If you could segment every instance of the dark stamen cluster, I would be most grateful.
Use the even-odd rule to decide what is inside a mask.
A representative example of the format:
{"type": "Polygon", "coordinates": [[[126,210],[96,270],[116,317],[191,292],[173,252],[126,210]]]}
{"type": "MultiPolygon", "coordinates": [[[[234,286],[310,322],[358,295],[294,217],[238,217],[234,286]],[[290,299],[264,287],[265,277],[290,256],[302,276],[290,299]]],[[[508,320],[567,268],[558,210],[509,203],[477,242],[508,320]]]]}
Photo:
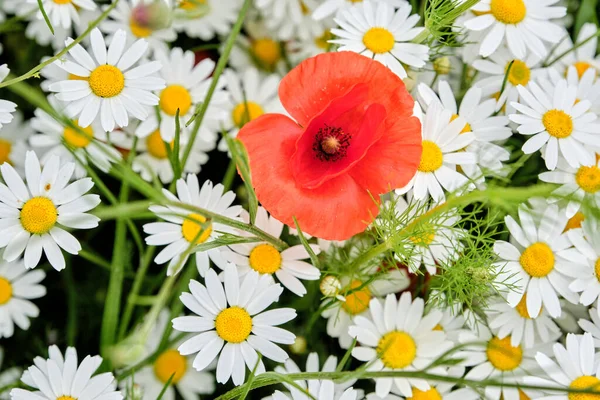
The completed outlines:
{"type": "Polygon", "coordinates": [[[315,140],[313,146],[313,150],[317,158],[322,161],[335,162],[345,157],[352,136],[344,132],[342,128],[325,125],[325,128],[320,128],[315,136],[315,140]]]}

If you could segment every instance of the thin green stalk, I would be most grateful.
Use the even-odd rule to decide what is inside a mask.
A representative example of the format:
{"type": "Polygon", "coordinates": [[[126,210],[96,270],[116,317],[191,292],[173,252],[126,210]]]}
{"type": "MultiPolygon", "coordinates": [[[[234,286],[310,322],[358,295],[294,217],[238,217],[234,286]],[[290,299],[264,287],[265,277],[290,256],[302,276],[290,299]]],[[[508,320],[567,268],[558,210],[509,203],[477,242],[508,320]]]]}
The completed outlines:
{"type": "Polygon", "coordinates": [[[111,263],[106,260],[99,255],[94,253],[94,252],[84,249],[83,249],[79,251],[78,255],[88,261],[92,263],[110,271],[111,269],[111,263]]]}
{"type": "Polygon", "coordinates": [[[68,346],[75,346],[76,339],[78,330],[77,301],[78,296],[75,287],[75,281],[74,283],[72,268],[66,268],[61,275],[64,283],[67,301],[67,320],[66,329],[67,333],[66,337],[68,346]]]}
{"type": "Polygon", "coordinates": [[[53,36],[55,33],[54,29],[50,21],[43,5],[43,4],[42,0],[37,0],[38,6],[39,9],[50,31],[53,36]]]}
{"type": "Polygon", "coordinates": [[[224,187],[224,192],[229,190],[230,189],[236,174],[236,165],[235,160],[231,159],[223,179],[222,183],[224,187]]]}
{"type": "Polygon", "coordinates": [[[148,211],[148,207],[153,203],[148,200],[141,200],[125,203],[121,203],[108,206],[102,206],[98,207],[92,211],[92,214],[104,221],[115,219],[125,215],[132,219],[146,219],[155,217],[155,214],[148,211]]]}
{"type": "Polygon", "coordinates": [[[595,34],[584,40],[575,44],[575,45],[571,47],[567,50],[560,54],[546,65],[544,66],[548,67],[551,66],[558,61],[568,54],[574,51],[580,47],[587,43],[593,39],[600,36],[600,29],[598,29],[595,34]]]}

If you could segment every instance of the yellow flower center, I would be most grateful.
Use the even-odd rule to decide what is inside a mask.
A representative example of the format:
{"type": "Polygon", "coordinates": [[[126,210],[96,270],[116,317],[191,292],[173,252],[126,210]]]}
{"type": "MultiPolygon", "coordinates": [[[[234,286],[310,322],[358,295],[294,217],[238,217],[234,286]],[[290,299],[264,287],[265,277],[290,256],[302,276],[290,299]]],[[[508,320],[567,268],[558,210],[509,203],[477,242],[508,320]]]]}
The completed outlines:
{"type": "Polygon", "coordinates": [[[412,397],[408,397],[407,400],[442,400],[442,397],[436,388],[432,388],[426,391],[421,391],[420,389],[413,387],[412,390],[412,397]]]}
{"type": "Polygon", "coordinates": [[[249,257],[249,264],[252,269],[262,274],[273,274],[281,267],[282,259],[280,252],[271,245],[269,244],[259,244],[251,250],[249,257]]]}
{"type": "Polygon", "coordinates": [[[6,304],[12,297],[13,292],[11,282],[6,279],[2,277],[0,277],[0,305],[6,304]]]}
{"type": "Polygon", "coordinates": [[[419,171],[424,172],[434,172],[442,166],[443,162],[443,154],[439,146],[435,143],[431,141],[426,140],[422,142],[422,154],[420,162],[418,168],[419,171]]]}
{"type": "MultiPolygon", "coordinates": [[[[584,390],[586,389],[600,392],[600,380],[593,376],[580,376],[571,382],[569,386],[570,389],[584,390]]],[[[596,400],[600,399],[600,394],[576,393],[568,393],[568,400],[596,400]]]]}
{"type": "Polygon", "coordinates": [[[329,44],[328,41],[334,38],[330,30],[326,30],[323,34],[315,39],[315,45],[319,48],[323,50],[327,50],[329,48],[329,44]]]}
{"type": "Polygon", "coordinates": [[[390,31],[385,28],[377,27],[373,27],[368,30],[364,35],[362,40],[367,49],[376,54],[386,53],[393,49],[395,43],[395,39],[393,35],[390,31]]]}
{"type": "Polygon", "coordinates": [[[598,258],[595,263],[594,269],[597,280],[600,282],[600,258],[598,258]]]}
{"type": "Polygon", "coordinates": [[[175,116],[178,108],[180,111],[180,116],[186,115],[188,112],[192,104],[192,99],[191,95],[187,89],[180,85],[169,85],[161,92],[159,105],[163,112],[171,116],[175,116]]]}
{"type": "Polygon", "coordinates": [[[0,165],[6,162],[10,163],[10,155],[12,147],[12,143],[4,139],[0,139],[0,165]]]}
{"type": "Polygon", "coordinates": [[[187,216],[182,225],[182,234],[185,239],[190,243],[199,244],[204,243],[210,236],[212,232],[212,225],[210,222],[207,227],[203,227],[203,224],[208,220],[203,216],[199,214],[193,213],[187,216]]]}
{"type": "Polygon", "coordinates": [[[359,314],[366,310],[372,297],[372,295],[367,285],[363,286],[362,282],[358,280],[353,280],[349,286],[349,290],[357,289],[362,286],[362,288],[355,290],[351,293],[345,296],[345,302],[342,303],[342,308],[350,314],[354,315],[359,314]]]}
{"type": "Polygon", "coordinates": [[[187,368],[186,358],[180,354],[176,349],[169,349],[160,354],[154,363],[154,372],[156,376],[162,383],[166,383],[172,375],[171,383],[174,384],[180,381],[181,378],[185,375],[187,368]]]}
{"type": "MultiPolygon", "coordinates": [[[[471,125],[467,122],[460,133],[460,134],[467,133],[472,131],[471,125]]],[[[456,114],[454,114],[451,118],[450,122],[451,122],[455,120],[460,116],[456,114]]]]}
{"type": "Polygon", "coordinates": [[[421,231],[418,236],[414,236],[410,237],[411,242],[416,245],[422,246],[426,246],[430,245],[433,241],[435,237],[435,228],[430,224],[425,224],[424,228],[421,231]]]}
{"type": "Polygon", "coordinates": [[[519,389],[518,391],[519,395],[519,400],[531,400],[529,396],[526,395],[523,391],[519,389]]]}
{"type": "Polygon", "coordinates": [[[274,66],[281,58],[281,51],[279,43],[269,38],[264,38],[253,41],[252,46],[252,52],[260,62],[270,67],[274,66]]]}
{"type": "Polygon", "coordinates": [[[439,75],[448,75],[451,71],[452,67],[450,59],[448,56],[443,56],[435,59],[433,63],[433,68],[435,72],[439,75]]]}
{"type": "MultiPolygon", "coordinates": [[[[84,135],[78,131],[67,126],[64,129],[63,133],[63,137],[66,143],[72,147],[77,148],[84,148],[92,142],[93,130],[91,126],[84,128],[78,127],[87,135],[84,135]]],[[[79,126],[78,121],[72,121],[75,125],[79,126]]]]}
{"type": "Polygon", "coordinates": [[[411,336],[405,332],[401,331],[393,331],[384,335],[379,341],[377,347],[377,351],[383,363],[387,368],[394,369],[401,369],[410,365],[416,357],[417,348],[415,342],[411,336]]]}
{"type": "Polygon", "coordinates": [[[63,395],[65,396],[61,396],[56,399],[58,400],[77,400],[77,399],[71,396],[63,395]]]}
{"type": "Polygon", "coordinates": [[[442,331],[442,332],[444,331],[443,327],[439,324],[438,324],[432,329],[435,331],[442,331]]]}
{"type": "Polygon", "coordinates": [[[508,73],[508,80],[512,85],[516,86],[521,85],[526,86],[529,81],[531,76],[531,72],[530,68],[526,64],[526,63],[520,60],[513,60],[512,65],[508,63],[505,68],[505,74],[508,70],[510,65],[510,70],[508,73]]]}
{"type": "Polygon", "coordinates": [[[492,14],[495,18],[497,20],[505,24],[517,24],[525,18],[527,9],[523,0],[492,0],[490,5],[492,14]]]}
{"type": "Polygon", "coordinates": [[[520,257],[520,263],[524,270],[532,277],[545,277],[553,270],[555,262],[554,255],[550,247],[546,244],[541,242],[538,242],[531,245],[524,250],[520,257]]]}
{"type": "Polygon", "coordinates": [[[578,74],[578,75],[580,79],[589,68],[592,68],[592,65],[590,63],[583,61],[578,61],[573,64],[578,74]]]}
{"type": "Polygon", "coordinates": [[[135,19],[136,18],[131,17],[129,21],[129,23],[130,29],[133,35],[139,38],[145,38],[151,35],[153,31],[149,28],[145,26],[140,25],[135,19]]]}
{"type": "Polygon", "coordinates": [[[98,96],[104,98],[110,98],[116,96],[121,93],[125,86],[125,78],[122,72],[117,67],[110,65],[101,65],[92,71],[89,78],[89,84],[93,93],[98,96]]]}
{"type": "Polygon", "coordinates": [[[252,323],[252,319],[246,310],[235,305],[234,307],[230,307],[220,312],[215,321],[216,332],[225,341],[233,343],[240,343],[247,339],[251,332],[253,324],[252,323]]]}
{"type": "Polygon", "coordinates": [[[154,157],[158,159],[165,159],[168,157],[167,146],[166,142],[164,142],[160,134],[160,130],[156,130],[146,138],[146,143],[147,151],[154,157]]]}
{"type": "Polygon", "coordinates": [[[568,231],[572,229],[576,229],[581,227],[582,223],[585,219],[585,217],[583,213],[579,212],[577,212],[574,216],[569,219],[563,232],[563,233],[568,231]]]}
{"type": "Polygon", "coordinates": [[[54,2],[54,3],[62,5],[64,4],[68,4],[71,3],[72,0],[53,0],[54,2]]]}
{"type": "Polygon", "coordinates": [[[48,232],[56,223],[58,215],[56,207],[51,200],[45,197],[34,197],[25,202],[20,212],[20,220],[23,227],[26,231],[32,234],[43,234],[48,232]]]}
{"type": "Polygon", "coordinates": [[[583,190],[588,193],[597,193],[600,189],[600,168],[595,165],[591,166],[584,166],[580,167],[575,176],[576,181],[579,186],[583,190]]]}
{"type": "Polygon", "coordinates": [[[259,117],[264,114],[264,111],[260,105],[254,102],[249,101],[244,103],[240,103],[233,109],[232,113],[232,117],[234,124],[240,128],[247,123],[259,117]]]}
{"type": "MultiPolygon", "coordinates": [[[[515,308],[521,317],[527,319],[531,319],[531,317],[528,312],[526,302],[527,304],[527,294],[525,293],[520,301],[515,308]]],[[[540,312],[538,313],[542,313],[541,312],[543,308],[544,307],[540,306],[540,312]]]]}
{"type": "Polygon", "coordinates": [[[187,11],[192,11],[199,7],[199,6],[206,5],[206,0],[183,0],[179,5],[179,7],[187,11]]]}
{"type": "Polygon", "coordinates": [[[561,139],[561,138],[565,138],[571,135],[573,131],[573,122],[571,116],[561,110],[554,109],[548,111],[543,115],[542,120],[544,126],[549,134],[554,137],[561,139]]]}
{"type": "Polygon", "coordinates": [[[518,367],[521,363],[523,356],[523,352],[520,346],[514,347],[510,344],[511,339],[509,335],[503,339],[499,339],[498,337],[493,337],[488,343],[486,353],[489,361],[495,368],[501,371],[511,371],[518,367]]]}

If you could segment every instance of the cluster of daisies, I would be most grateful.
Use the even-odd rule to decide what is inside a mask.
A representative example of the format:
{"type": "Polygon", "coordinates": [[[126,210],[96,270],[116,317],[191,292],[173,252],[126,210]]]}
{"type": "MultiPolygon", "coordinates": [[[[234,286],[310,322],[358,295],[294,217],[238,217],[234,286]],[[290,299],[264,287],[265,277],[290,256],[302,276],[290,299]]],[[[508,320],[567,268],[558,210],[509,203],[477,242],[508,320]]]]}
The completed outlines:
{"type": "MultiPolygon", "coordinates": [[[[527,399],[582,400],[600,396],[580,391],[600,389],[600,242],[600,152],[600,58],[597,54],[599,30],[593,23],[583,24],[573,36],[566,8],[559,0],[479,0],[455,20],[452,31],[463,45],[440,50],[441,44],[432,41],[412,0],[255,0],[249,10],[243,0],[25,0],[3,0],[0,4],[0,22],[9,18],[25,23],[24,35],[45,48],[40,86],[46,97],[29,115],[12,101],[0,100],[0,338],[11,338],[17,329],[26,331],[41,312],[34,302],[45,295],[46,261],[56,272],[68,268],[69,260],[83,250],[73,231],[96,228],[101,220],[92,211],[101,203],[92,179],[124,165],[161,192],[165,200],[148,207],[154,221],[143,224],[145,245],[158,247],[152,262],[165,266],[165,280],[177,278],[189,261],[198,269],[177,301],[185,311],[173,319],[169,308],[148,316],[151,328],[143,337],[143,349],[114,372],[104,372],[100,355],[79,358],[75,348],[48,347],[48,358],[36,357],[28,369],[9,368],[0,374],[0,384],[14,400],[62,400],[175,399],[177,393],[186,400],[209,396],[230,382],[237,387],[269,369],[282,374],[339,372],[347,362],[375,376],[367,386],[348,380],[317,379],[289,381],[273,390],[270,399],[375,400],[518,400],[527,399]],[[438,275],[460,260],[468,234],[458,210],[450,209],[406,245],[409,250],[394,255],[399,268],[366,267],[356,271],[322,271],[315,261],[343,252],[355,257],[364,240],[332,241],[310,236],[282,223],[260,205],[252,214],[226,185],[197,179],[210,155],[220,151],[232,157],[224,136],[234,138],[243,126],[267,113],[285,113],[278,96],[278,86],[286,72],[311,56],[333,51],[352,51],[379,62],[403,80],[415,100],[414,114],[421,122],[422,155],[415,175],[405,187],[393,190],[383,199],[406,224],[436,210],[449,197],[485,189],[492,181],[509,183],[519,166],[539,157],[544,168],[529,179],[555,185],[550,198],[532,198],[504,219],[508,240],[495,240],[490,272],[504,290],[491,290],[484,308],[476,312],[426,303],[412,284],[417,277],[438,275]],[[324,361],[313,351],[302,369],[291,359],[317,349],[282,325],[295,321],[325,332],[339,344],[324,361]],[[224,46],[241,11],[247,15],[232,46],[224,46]],[[300,315],[292,305],[314,300],[312,315],[300,315]],[[229,56],[224,72],[214,61],[219,53],[229,56]],[[180,48],[179,43],[197,43],[197,47],[180,48]],[[166,347],[163,333],[172,328],[166,347]],[[433,379],[418,377],[424,369],[433,379]]],[[[0,81],[11,85],[10,65],[1,65],[0,81]]],[[[454,1],[456,8],[470,0],[454,1]]]]}

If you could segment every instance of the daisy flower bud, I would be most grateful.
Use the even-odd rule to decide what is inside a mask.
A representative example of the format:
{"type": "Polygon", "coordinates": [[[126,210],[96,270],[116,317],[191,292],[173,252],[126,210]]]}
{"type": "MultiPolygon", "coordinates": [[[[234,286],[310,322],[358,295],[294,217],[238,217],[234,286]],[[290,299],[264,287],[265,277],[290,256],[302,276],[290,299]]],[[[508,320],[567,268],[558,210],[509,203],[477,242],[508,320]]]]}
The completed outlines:
{"type": "Polygon", "coordinates": [[[320,290],[322,294],[326,297],[333,297],[337,295],[342,287],[340,280],[337,277],[330,275],[324,277],[320,284],[320,290]]]}

